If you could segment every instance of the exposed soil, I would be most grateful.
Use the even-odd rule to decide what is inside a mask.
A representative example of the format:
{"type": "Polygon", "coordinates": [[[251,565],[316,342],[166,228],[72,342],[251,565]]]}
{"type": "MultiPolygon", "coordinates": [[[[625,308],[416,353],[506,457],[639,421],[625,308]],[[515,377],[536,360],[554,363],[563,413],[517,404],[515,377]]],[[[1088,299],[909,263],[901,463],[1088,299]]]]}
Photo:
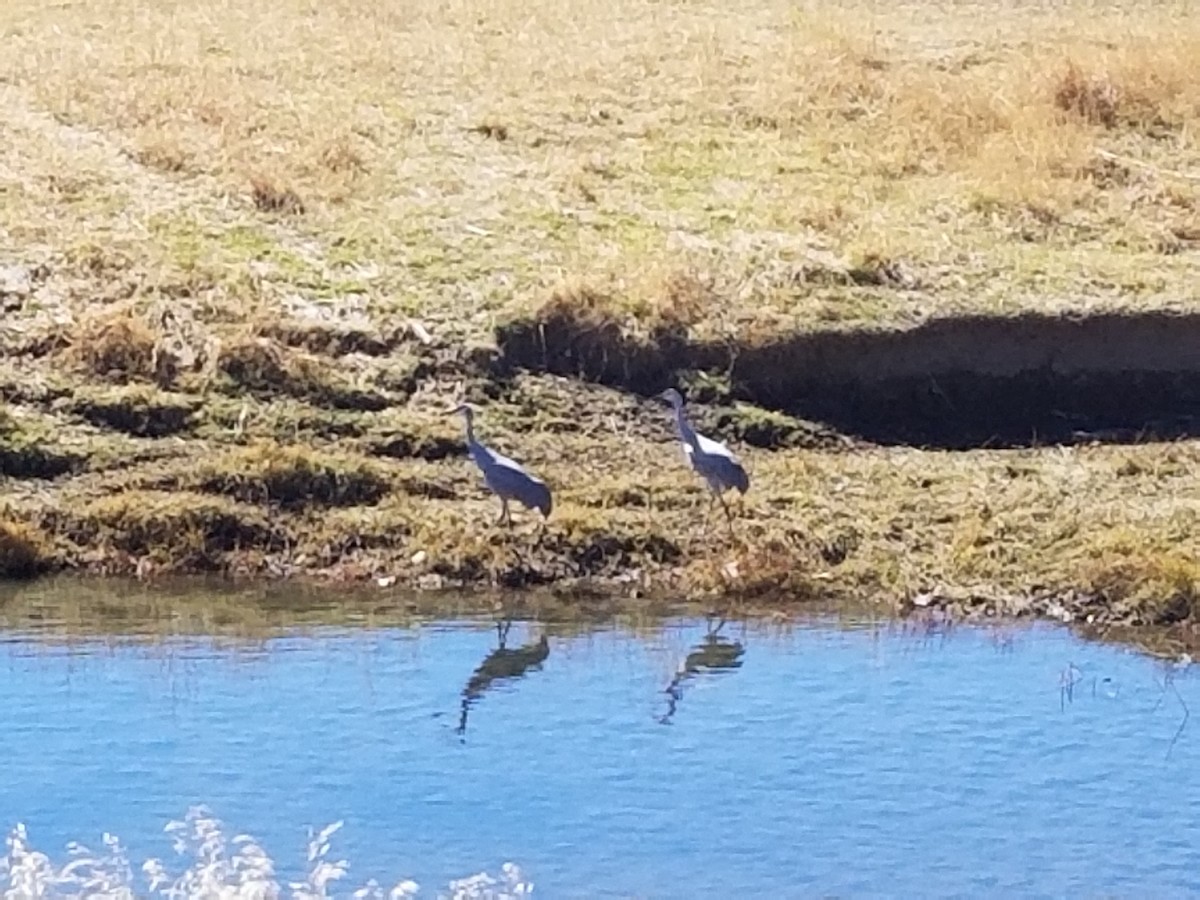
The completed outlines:
{"type": "Polygon", "coordinates": [[[984,446],[1013,447],[1084,441],[1123,441],[1195,436],[1200,424],[1200,315],[1162,312],[1135,315],[975,317],[946,318],[905,329],[807,331],[749,345],[689,340],[677,332],[662,331],[642,340],[626,334],[617,323],[573,316],[554,306],[545,318],[507,324],[496,335],[506,362],[514,366],[584,378],[650,396],[699,369],[727,378],[731,397],[826,425],[872,442],[961,449],[984,446]]]}

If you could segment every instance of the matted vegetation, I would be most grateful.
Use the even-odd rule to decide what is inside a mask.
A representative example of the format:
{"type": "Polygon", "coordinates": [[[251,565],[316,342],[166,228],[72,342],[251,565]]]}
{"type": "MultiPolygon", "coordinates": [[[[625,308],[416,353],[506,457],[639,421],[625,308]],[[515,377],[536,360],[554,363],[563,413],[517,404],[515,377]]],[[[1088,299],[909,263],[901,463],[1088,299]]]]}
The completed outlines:
{"type": "Polygon", "coordinates": [[[83,0],[64,8],[13,0],[0,11],[0,102],[7,139],[0,166],[0,465],[10,575],[56,566],[145,574],[189,570],[512,585],[597,583],[640,594],[661,588],[758,599],[851,596],[1140,624],[1195,620],[1193,443],[1087,446],[1087,439],[1193,434],[1187,413],[1199,397],[1200,261],[1200,23],[1185,3],[938,4],[686,3],[631,0],[209,3],[83,0]],[[735,540],[699,525],[705,499],[670,443],[666,416],[644,396],[673,382],[686,387],[703,425],[743,447],[754,481],[735,540]],[[501,533],[444,408],[464,396],[485,406],[480,430],[545,476],[558,493],[548,533],[501,533]],[[1073,450],[1037,447],[1045,439],[1084,442],[1073,450]],[[906,443],[956,447],[958,454],[908,448],[906,443]]]}

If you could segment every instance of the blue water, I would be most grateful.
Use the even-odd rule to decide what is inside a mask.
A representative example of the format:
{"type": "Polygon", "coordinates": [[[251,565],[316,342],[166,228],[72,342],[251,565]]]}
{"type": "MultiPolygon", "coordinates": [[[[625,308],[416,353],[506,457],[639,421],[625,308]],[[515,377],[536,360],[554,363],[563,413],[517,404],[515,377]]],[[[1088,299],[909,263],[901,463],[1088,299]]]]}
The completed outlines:
{"type": "MultiPolygon", "coordinates": [[[[483,687],[460,733],[461,692],[499,637],[490,622],[446,622],[409,630],[328,629],[240,644],[199,637],[150,642],[56,642],[11,632],[0,646],[1,751],[0,826],[24,821],[33,844],[54,856],[73,840],[98,844],[103,831],[120,835],[135,860],[171,854],[162,827],[192,804],[205,803],[232,828],[259,838],[285,879],[301,872],[307,828],[345,819],[332,855],[350,860],[347,887],[412,878],[429,887],[512,859],[547,897],[723,897],[841,895],[1180,895],[1200,892],[1200,723],[1184,721],[1187,707],[1200,713],[1200,691],[1188,671],[1044,626],[921,636],[901,627],[814,621],[784,628],[726,623],[720,636],[742,646],[723,670],[697,670],[676,683],[674,710],[664,688],[709,627],[703,620],[676,620],[632,634],[615,627],[571,635],[550,627],[544,662],[483,687]]],[[[542,626],[516,622],[505,640],[509,648],[534,645],[542,626]]]]}

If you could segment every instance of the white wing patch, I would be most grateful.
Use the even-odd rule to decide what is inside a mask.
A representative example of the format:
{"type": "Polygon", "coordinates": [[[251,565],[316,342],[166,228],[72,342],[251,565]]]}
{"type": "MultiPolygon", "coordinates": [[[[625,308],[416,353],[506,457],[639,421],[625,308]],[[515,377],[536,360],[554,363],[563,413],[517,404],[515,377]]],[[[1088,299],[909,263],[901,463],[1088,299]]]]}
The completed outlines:
{"type": "Polygon", "coordinates": [[[520,464],[514,460],[495,451],[490,448],[480,444],[481,459],[475,461],[485,471],[489,468],[499,467],[517,472],[533,481],[541,483],[541,480],[532,475],[520,464]]]}
{"type": "Polygon", "coordinates": [[[697,433],[697,442],[702,453],[708,456],[715,456],[724,457],[736,463],[737,457],[724,443],[713,440],[697,433]]]}

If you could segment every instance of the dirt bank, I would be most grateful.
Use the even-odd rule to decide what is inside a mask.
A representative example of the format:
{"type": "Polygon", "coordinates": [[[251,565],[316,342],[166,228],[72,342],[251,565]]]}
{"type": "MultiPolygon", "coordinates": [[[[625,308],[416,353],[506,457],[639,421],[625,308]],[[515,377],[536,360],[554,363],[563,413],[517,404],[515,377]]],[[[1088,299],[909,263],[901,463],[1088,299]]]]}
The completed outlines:
{"type": "Polygon", "coordinates": [[[1079,316],[1026,314],[1010,317],[965,316],[937,319],[908,328],[815,329],[756,342],[694,341],[675,331],[663,330],[643,338],[629,337],[618,323],[556,305],[543,317],[515,322],[499,329],[498,342],[505,361],[515,366],[591,380],[648,396],[699,372],[724,382],[729,397],[815,421],[872,442],[962,449],[1095,441],[1125,441],[1194,436],[1200,421],[1200,314],[1172,312],[1079,316]]]}

